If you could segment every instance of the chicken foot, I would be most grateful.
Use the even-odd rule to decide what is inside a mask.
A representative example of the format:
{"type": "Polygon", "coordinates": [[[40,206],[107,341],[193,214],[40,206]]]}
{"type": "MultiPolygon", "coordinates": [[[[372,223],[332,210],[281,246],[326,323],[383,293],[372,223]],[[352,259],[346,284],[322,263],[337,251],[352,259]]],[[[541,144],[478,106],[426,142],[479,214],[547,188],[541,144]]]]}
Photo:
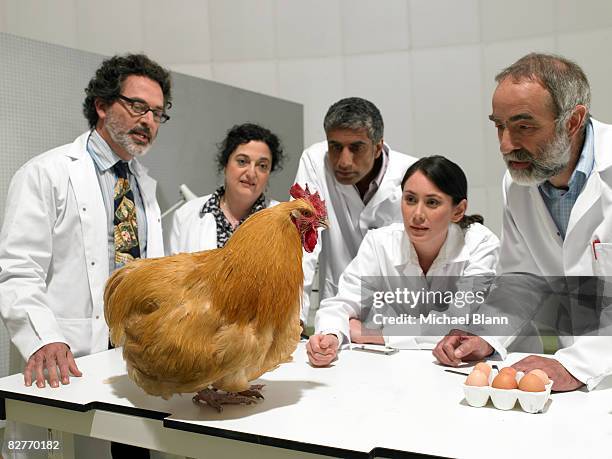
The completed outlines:
{"type": "Polygon", "coordinates": [[[207,388],[200,391],[193,397],[193,403],[199,403],[204,402],[211,407],[215,409],[219,412],[223,411],[222,404],[244,404],[249,405],[255,403],[257,399],[264,399],[263,395],[259,392],[265,385],[251,385],[249,389],[237,393],[231,392],[221,392],[214,388],[207,388]]]}

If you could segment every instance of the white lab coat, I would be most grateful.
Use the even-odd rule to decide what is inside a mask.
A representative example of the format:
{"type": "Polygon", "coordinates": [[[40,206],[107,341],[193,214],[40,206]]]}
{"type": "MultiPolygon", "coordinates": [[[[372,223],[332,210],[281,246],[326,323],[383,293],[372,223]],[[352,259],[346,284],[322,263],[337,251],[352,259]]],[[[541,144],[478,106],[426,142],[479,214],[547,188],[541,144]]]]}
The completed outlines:
{"type": "MultiPolygon", "coordinates": [[[[108,276],[107,217],[93,161],[86,149],[89,131],[79,137],[72,143],[51,150],[30,160],[17,171],[9,187],[5,217],[0,240],[0,309],[13,343],[25,361],[42,346],[57,341],[67,343],[76,357],[106,350],[108,345],[108,328],[104,319],[103,290],[108,276]]],[[[141,191],[147,218],[147,253],[149,257],[163,256],[163,243],[160,211],[155,194],[156,182],[146,174],[146,169],[137,161],[133,161],[133,169],[141,191]]]]}
{"type": "Polygon", "coordinates": [[[385,144],[383,148],[389,153],[388,166],[379,188],[366,206],[354,186],[341,184],[337,182],[327,160],[327,142],[324,141],[313,145],[304,151],[301,157],[295,181],[303,187],[307,184],[312,192],[317,191],[325,201],[330,227],[321,233],[321,240],[312,254],[304,254],[303,262],[304,276],[304,295],[302,311],[302,321],[308,317],[309,301],[317,260],[319,261],[319,290],[321,299],[334,296],[338,289],[338,281],[345,268],[356,255],[365,235],[369,230],[382,227],[402,220],[400,203],[402,194],[401,181],[406,170],[417,159],[392,150],[385,144]]]}
{"type": "MultiPolygon", "coordinates": [[[[425,290],[445,292],[455,290],[456,277],[481,276],[494,276],[499,254],[499,239],[485,226],[475,223],[464,229],[453,223],[449,224],[448,237],[425,277],[421,268],[416,253],[405,231],[403,223],[396,223],[386,227],[370,231],[365,237],[357,255],[341,276],[337,295],[322,301],[315,317],[315,333],[334,334],[341,337],[341,345],[350,343],[349,318],[361,318],[362,298],[362,280],[367,277],[375,277],[368,282],[377,284],[367,287],[382,292],[395,291],[394,279],[401,277],[401,286],[414,291],[425,290]],[[455,279],[449,279],[453,275],[455,279]]],[[[430,348],[442,338],[429,336],[424,329],[421,336],[385,336],[385,341],[390,347],[417,349],[422,348],[430,348]]]]}
{"type": "MultiPolygon", "coordinates": [[[[210,212],[201,216],[200,212],[205,203],[210,199],[211,195],[207,195],[189,201],[175,211],[173,219],[170,237],[170,254],[173,255],[182,252],[194,252],[213,249],[217,248],[217,228],[214,216],[210,212]]],[[[280,202],[273,200],[266,200],[266,207],[272,207],[280,202]]]]}
{"type": "MultiPolygon", "coordinates": [[[[4,221],[0,238],[0,311],[12,340],[10,363],[11,374],[23,371],[25,361],[39,348],[52,342],[65,342],[76,357],[106,350],[108,346],[108,328],[104,317],[103,294],[105,283],[109,275],[107,232],[107,217],[94,163],[86,149],[89,132],[85,132],[72,143],[53,149],[31,159],[16,172],[9,187],[4,221]]],[[[152,257],[163,256],[163,242],[160,210],[155,196],[156,182],[148,176],[144,167],[136,160],[131,163],[141,191],[147,219],[147,256],[152,257]]],[[[46,439],[46,430],[9,422],[4,437],[23,440],[46,439]]]]}
{"type": "MultiPolygon", "coordinates": [[[[508,172],[504,178],[504,207],[500,269],[501,274],[521,272],[545,276],[612,276],[612,126],[593,120],[595,162],[593,171],[572,209],[565,239],[561,239],[555,224],[536,186],[522,186],[514,183],[508,172]],[[594,256],[593,241],[602,241],[594,247],[598,257],[594,256]]],[[[612,336],[599,336],[567,337],[560,339],[560,344],[565,347],[555,353],[555,358],[578,379],[592,389],[607,375],[612,374],[612,336]]],[[[491,344],[503,357],[512,338],[490,338],[491,344]]]]}

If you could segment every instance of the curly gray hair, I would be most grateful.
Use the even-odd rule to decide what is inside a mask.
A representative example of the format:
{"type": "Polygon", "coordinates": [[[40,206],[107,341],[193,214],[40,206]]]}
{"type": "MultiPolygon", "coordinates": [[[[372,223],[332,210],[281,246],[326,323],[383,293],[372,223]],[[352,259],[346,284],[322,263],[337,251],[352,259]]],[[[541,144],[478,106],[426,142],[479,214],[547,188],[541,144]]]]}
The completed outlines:
{"type": "Polygon", "coordinates": [[[530,53],[503,70],[494,78],[498,84],[509,78],[516,82],[526,79],[537,81],[548,91],[551,97],[553,106],[551,108],[555,115],[558,129],[563,126],[577,105],[583,105],[588,109],[582,129],[584,129],[589,118],[590,99],[591,97],[588,79],[582,69],[575,63],[561,56],[539,53],[530,53]]]}

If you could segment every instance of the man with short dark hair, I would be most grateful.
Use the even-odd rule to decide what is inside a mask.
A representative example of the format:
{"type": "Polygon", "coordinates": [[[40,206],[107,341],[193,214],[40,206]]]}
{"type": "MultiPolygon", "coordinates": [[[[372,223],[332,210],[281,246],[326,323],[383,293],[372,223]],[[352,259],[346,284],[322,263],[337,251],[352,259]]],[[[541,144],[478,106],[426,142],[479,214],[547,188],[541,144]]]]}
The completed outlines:
{"type": "Polygon", "coordinates": [[[321,242],[313,254],[305,254],[303,261],[304,273],[304,306],[302,312],[302,321],[307,320],[309,300],[316,264],[319,259],[319,287],[320,299],[334,296],[337,292],[338,281],[345,268],[356,255],[360,245],[368,230],[402,221],[400,205],[402,193],[400,183],[404,173],[416,159],[390,149],[383,139],[384,126],[382,117],[377,107],[370,101],[356,97],[341,99],[330,107],[324,119],[324,125],[327,141],[314,144],[303,152],[295,181],[320,193],[326,203],[330,225],[321,235],[321,242]]]}
{"type": "MultiPolygon", "coordinates": [[[[75,376],[82,375],[73,358],[109,349],[108,329],[104,318],[103,289],[109,273],[135,258],[164,256],[160,212],[156,197],[156,184],[136,158],[146,153],[156,138],[160,124],[169,118],[165,111],[171,106],[171,86],[169,73],[144,55],[114,56],[104,61],[88,85],[83,110],[91,128],[72,143],[53,149],[31,159],[16,172],[9,187],[5,217],[0,238],[0,309],[13,343],[11,351],[11,370],[17,372],[24,368],[24,382],[28,387],[34,380],[39,388],[46,387],[45,369],[51,387],[69,383],[70,373],[75,376]]],[[[9,422],[4,439],[32,440],[34,433],[9,422]]]]}
{"type": "MultiPolygon", "coordinates": [[[[493,96],[491,120],[495,123],[503,157],[508,169],[504,179],[504,213],[499,274],[525,274],[538,276],[544,279],[549,277],[596,276],[608,286],[605,278],[612,275],[612,134],[612,127],[589,118],[590,92],[587,77],[577,64],[558,56],[534,53],[525,56],[496,76],[497,86],[493,96]]],[[[612,372],[612,336],[561,336],[560,343],[563,348],[556,352],[553,359],[532,355],[514,365],[524,372],[537,368],[543,369],[554,382],[553,389],[559,391],[573,390],[585,385],[591,390],[612,372]]],[[[488,356],[495,350],[503,356],[516,337],[489,337],[469,336],[454,330],[437,345],[433,354],[444,365],[457,365],[463,360],[477,360],[488,356]]]]}

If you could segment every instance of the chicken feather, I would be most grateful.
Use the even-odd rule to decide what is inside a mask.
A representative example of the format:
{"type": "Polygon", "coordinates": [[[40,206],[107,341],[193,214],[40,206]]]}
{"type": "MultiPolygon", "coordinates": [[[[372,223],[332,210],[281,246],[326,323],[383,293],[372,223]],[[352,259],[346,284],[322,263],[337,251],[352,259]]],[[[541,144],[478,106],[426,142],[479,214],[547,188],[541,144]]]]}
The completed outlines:
{"type": "Polygon", "coordinates": [[[300,331],[299,318],[303,285],[302,248],[306,231],[316,231],[318,226],[324,226],[325,214],[304,197],[260,211],[248,218],[236,231],[223,248],[190,254],[184,253],[169,257],[137,260],[128,264],[110,277],[105,290],[105,314],[112,342],[123,347],[123,356],[127,364],[129,377],[149,394],[168,398],[175,393],[195,392],[210,386],[229,392],[243,391],[249,388],[249,382],[289,360],[299,341],[300,331]],[[308,222],[309,228],[300,228],[298,222],[308,222]]]}

